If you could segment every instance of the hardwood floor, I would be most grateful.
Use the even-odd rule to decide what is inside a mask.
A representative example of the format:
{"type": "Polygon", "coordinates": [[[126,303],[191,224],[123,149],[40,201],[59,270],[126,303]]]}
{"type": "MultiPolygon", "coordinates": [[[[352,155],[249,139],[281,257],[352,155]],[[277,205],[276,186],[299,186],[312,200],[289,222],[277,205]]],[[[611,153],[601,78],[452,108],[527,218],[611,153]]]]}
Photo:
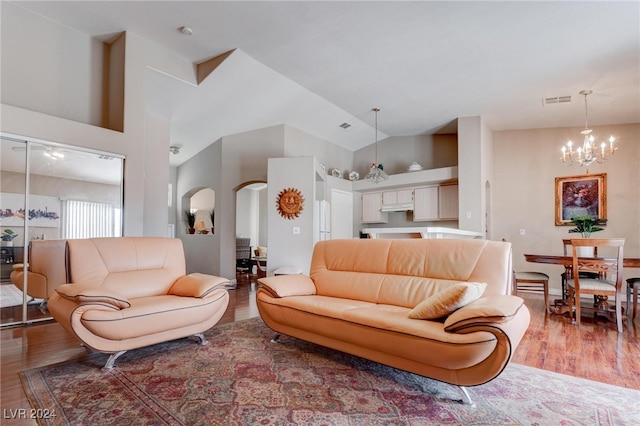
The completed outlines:
{"type": "MultiPolygon", "coordinates": [[[[521,293],[532,314],[531,323],[513,357],[513,362],[552,371],[640,390],[640,316],[632,323],[626,323],[624,333],[617,333],[615,324],[600,319],[594,323],[593,318],[584,317],[580,327],[571,324],[568,318],[545,313],[542,295],[521,293]]],[[[1,392],[2,424],[36,424],[29,421],[7,421],[9,410],[30,409],[17,373],[23,370],[84,357],[86,353],[77,340],[53,322],[17,327],[0,330],[1,358],[1,392]]],[[[230,292],[230,305],[220,323],[228,323],[257,316],[258,312],[255,303],[255,281],[239,278],[238,288],[230,292]]]]}

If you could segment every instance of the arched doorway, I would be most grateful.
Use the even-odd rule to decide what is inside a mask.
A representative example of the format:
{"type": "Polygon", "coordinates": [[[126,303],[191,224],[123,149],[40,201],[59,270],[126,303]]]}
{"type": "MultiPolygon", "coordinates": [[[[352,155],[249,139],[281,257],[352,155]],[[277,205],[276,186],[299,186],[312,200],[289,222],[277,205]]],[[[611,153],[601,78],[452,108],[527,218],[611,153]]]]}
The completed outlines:
{"type": "MultiPolygon", "coordinates": [[[[235,188],[236,194],[235,231],[237,251],[236,252],[236,266],[241,265],[240,267],[246,263],[246,256],[253,257],[255,251],[259,246],[261,250],[266,251],[267,239],[267,208],[268,204],[267,195],[267,183],[263,181],[250,181],[242,184],[235,188]],[[246,253],[246,246],[250,246],[248,254],[246,253]],[[242,246],[242,250],[238,248],[242,246]]],[[[249,265],[249,272],[254,273],[258,272],[256,265],[249,265]]]]}

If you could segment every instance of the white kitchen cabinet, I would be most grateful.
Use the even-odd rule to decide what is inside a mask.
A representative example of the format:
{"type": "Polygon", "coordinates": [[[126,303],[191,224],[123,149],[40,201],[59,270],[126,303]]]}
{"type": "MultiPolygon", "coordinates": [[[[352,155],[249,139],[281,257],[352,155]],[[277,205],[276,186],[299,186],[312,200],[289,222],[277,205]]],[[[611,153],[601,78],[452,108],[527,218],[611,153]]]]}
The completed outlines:
{"type": "Polygon", "coordinates": [[[382,192],[373,192],[371,193],[362,193],[362,223],[384,223],[388,222],[388,214],[381,211],[382,205],[382,192]]]}
{"type": "Polygon", "coordinates": [[[414,206],[413,221],[458,220],[458,185],[444,185],[442,186],[435,186],[416,188],[414,190],[414,206]]]}
{"type": "Polygon", "coordinates": [[[439,192],[438,201],[438,215],[441,220],[449,219],[458,220],[459,216],[458,186],[459,185],[444,185],[438,187],[439,192]]]}
{"type": "Polygon", "coordinates": [[[438,212],[438,197],[439,195],[438,186],[432,186],[428,187],[414,188],[414,202],[413,221],[431,221],[439,219],[438,212]]]}
{"type": "Polygon", "coordinates": [[[403,190],[384,191],[382,194],[382,203],[383,207],[388,207],[400,205],[411,205],[413,202],[413,189],[401,189],[403,190]]]}

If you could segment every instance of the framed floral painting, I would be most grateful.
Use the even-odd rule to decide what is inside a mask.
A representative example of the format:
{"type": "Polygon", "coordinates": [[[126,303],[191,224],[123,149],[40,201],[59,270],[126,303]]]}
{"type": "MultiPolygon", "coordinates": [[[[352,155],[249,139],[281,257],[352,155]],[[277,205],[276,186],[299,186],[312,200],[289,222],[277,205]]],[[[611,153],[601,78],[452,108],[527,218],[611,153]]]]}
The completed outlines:
{"type": "Polygon", "coordinates": [[[571,218],[581,216],[591,216],[606,220],[606,173],[566,177],[559,177],[555,178],[556,193],[555,200],[555,226],[571,225],[571,218]]]}

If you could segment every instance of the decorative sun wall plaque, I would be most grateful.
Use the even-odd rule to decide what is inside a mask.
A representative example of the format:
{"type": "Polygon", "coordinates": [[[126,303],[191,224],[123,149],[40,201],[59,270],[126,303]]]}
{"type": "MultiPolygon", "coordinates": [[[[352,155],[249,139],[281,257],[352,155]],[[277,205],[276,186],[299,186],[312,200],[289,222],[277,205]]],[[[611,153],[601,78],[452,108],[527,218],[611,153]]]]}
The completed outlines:
{"type": "Polygon", "coordinates": [[[303,210],[304,198],[300,191],[294,188],[286,188],[281,191],[278,196],[276,202],[276,208],[281,216],[287,219],[294,219],[299,216],[300,212],[303,210]]]}

